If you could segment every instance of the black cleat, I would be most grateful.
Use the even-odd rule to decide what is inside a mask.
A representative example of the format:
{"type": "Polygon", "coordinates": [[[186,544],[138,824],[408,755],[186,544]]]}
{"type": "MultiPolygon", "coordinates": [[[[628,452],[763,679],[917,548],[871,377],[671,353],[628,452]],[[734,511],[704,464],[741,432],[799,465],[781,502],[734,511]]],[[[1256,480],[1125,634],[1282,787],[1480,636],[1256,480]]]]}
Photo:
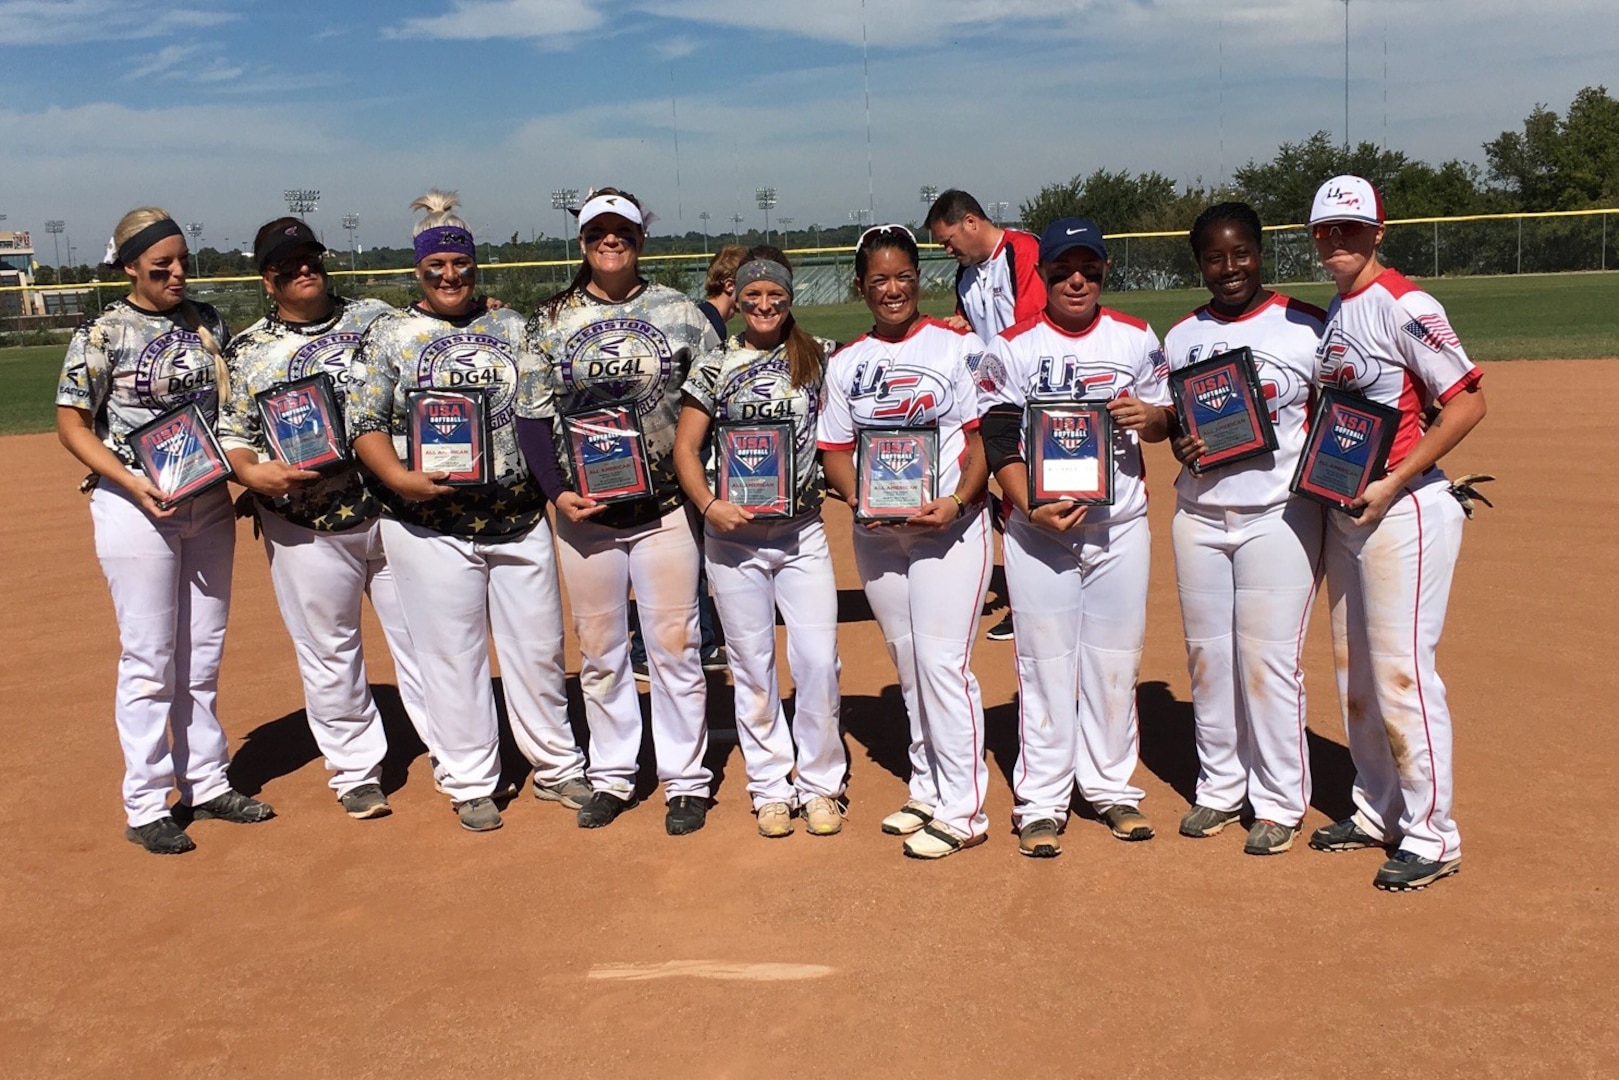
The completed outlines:
{"type": "Polygon", "coordinates": [[[624,811],[628,809],[634,804],[634,800],[624,800],[605,791],[595,791],[576,813],[576,820],[578,827],[588,829],[600,828],[610,824],[624,811]]]}
{"type": "Polygon", "coordinates": [[[1373,881],[1374,887],[1386,891],[1415,891],[1423,889],[1443,878],[1458,874],[1460,869],[1460,857],[1442,862],[1431,860],[1400,849],[1379,870],[1373,881]]]}
{"type": "Polygon", "coordinates": [[[203,803],[181,808],[194,819],[215,819],[240,824],[249,824],[262,822],[274,817],[275,813],[271,805],[245,795],[232,788],[222,794],[203,803]]]}
{"type": "Polygon", "coordinates": [[[676,796],[668,799],[666,815],[666,830],[669,835],[674,836],[684,835],[696,832],[705,826],[708,807],[708,798],[698,796],[676,796]]]}
{"type": "Polygon", "coordinates": [[[162,855],[176,855],[193,851],[197,845],[179,827],[171,816],[165,816],[138,827],[127,827],[125,833],[126,839],[141,846],[150,853],[162,855]]]}

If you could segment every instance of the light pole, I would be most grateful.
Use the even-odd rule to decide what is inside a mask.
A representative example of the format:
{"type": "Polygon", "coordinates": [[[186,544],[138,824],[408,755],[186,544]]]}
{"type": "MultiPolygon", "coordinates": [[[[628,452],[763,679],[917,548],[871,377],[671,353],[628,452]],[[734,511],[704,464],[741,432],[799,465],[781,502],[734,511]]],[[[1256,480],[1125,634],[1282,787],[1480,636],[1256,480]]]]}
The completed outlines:
{"type": "Polygon", "coordinates": [[[770,241],[769,211],[777,204],[777,193],[773,187],[760,187],[755,189],[757,207],[764,211],[765,219],[765,238],[767,245],[770,241]]]}
{"type": "Polygon", "coordinates": [[[356,271],[356,242],[355,235],[360,223],[359,215],[351,212],[343,215],[342,224],[349,234],[349,243],[351,259],[351,272],[356,271]]]}
{"type": "Polygon", "coordinates": [[[1349,6],[1350,0],[1342,0],[1344,7],[1344,149],[1347,156],[1350,147],[1349,124],[1349,6]]]}
{"type": "Polygon", "coordinates": [[[919,202],[930,207],[937,198],[939,193],[939,190],[936,185],[926,184],[919,187],[919,202]]]}
{"type": "Polygon", "coordinates": [[[203,234],[204,228],[203,224],[199,222],[192,222],[187,224],[185,228],[192,241],[193,273],[200,277],[200,250],[198,250],[198,242],[203,234]]]}
{"type": "MultiPolygon", "coordinates": [[[[562,188],[551,191],[551,206],[562,213],[563,227],[561,234],[564,250],[564,260],[568,258],[568,244],[567,239],[570,233],[568,218],[568,211],[574,208],[579,194],[577,189],[562,188]]],[[[577,233],[575,228],[572,232],[577,233]]]]}
{"type": "Polygon", "coordinates": [[[871,211],[865,208],[859,208],[849,212],[849,219],[858,226],[864,227],[870,216],[871,211]]]}
{"type": "Polygon", "coordinates": [[[821,247],[821,241],[820,236],[821,226],[817,223],[810,225],[810,227],[815,237],[815,246],[818,252],[821,247]]]}
{"type": "Polygon", "coordinates": [[[777,223],[783,227],[783,244],[787,244],[787,235],[789,231],[787,227],[794,223],[795,219],[789,216],[783,216],[777,218],[777,223]]]}
{"type": "Polygon", "coordinates": [[[744,218],[739,212],[734,212],[730,219],[733,225],[733,238],[736,243],[740,244],[740,239],[739,230],[744,218]]]}
{"type": "MultiPolygon", "coordinates": [[[[46,220],[45,226],[46,230],[53,238],[53,248],[56,260],[56,275],[57,283],[60,284],[62,279],[62,266],[60,260],[60,250],[57,238],[65,229],[65,221],[58,219],[46,220]]],[[[0,215],[0,220],[4,220],[4,215],[0,215]]]]}
{"type": "Polygon", "coordinates": [[[712,216],[708,211],[704,210],[697,215],[702,222],[702,226],[704,241],[703,251],[705,256],[708,254],[709,244],[709,222],[712,216]]]}
{"type": "Polygon", "coordinates": [[[986,209],[990,213],[993,223],[998,226],[1002,224],[1009,207],[1009,202],[1003,200],[990,203],[986,209]]]}
{"type": "Polygon", "coordinates": [[[285,189],[283,194],[289,213],[300,218],[317,210],[321,192],[317,189],[285,189]]]}

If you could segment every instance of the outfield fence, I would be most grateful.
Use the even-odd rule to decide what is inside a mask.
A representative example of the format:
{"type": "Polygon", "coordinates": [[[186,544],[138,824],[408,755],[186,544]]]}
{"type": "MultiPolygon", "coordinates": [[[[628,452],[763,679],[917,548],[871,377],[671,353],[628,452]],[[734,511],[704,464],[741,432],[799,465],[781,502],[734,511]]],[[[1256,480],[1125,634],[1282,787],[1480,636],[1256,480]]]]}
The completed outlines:
{"type": "MultiPolygon", "coordinates": [[[[1619,269],[1619,220],[1609,223],[1619,208],[1591,210],[1389,220],[1382,254],[1385,262],[1415,277],[1535,274],[1619,269]]],[[[1184,231],[1113,234],[1107,237],[1113,264],[1107,287],[1117,290],[1155,290],[1194,287],[1200,281],[1184,231]]],[[[71,326],[125,292],[117,282],[30,287],[0,287],[0,335],[71,326]],[[24,290],[36,296],[29,308],[44,308],[49,315],[18,315],[24,290]]],[[[529,310],[569,281],[577,264],[572,259],[525,262],[480,264],[480,287],[520,310],[529,310]]],[[[853,248],[793,248],[796,302],[803,306],[852,301],[853,248]]],[[[1277,283],[1326,281],[1306,225],[1266,226],[1267,280],[1277,283]]],[[[259,276],[192,278],[191,295],[218,306],[230,326],[243,328],[266,310],[259,276]]],[[[347,295],[377,297],[398,305],[416,296],[412,267],[350,271],[335,263],[329,270],[336,290],[347,295]]],[[[642,270],[653,279],[700,299],[709,254],[643,255],[642,270]]],[[[922,246],[923,289],[949,293],[956,265],[934,245],[922,246]]]]}

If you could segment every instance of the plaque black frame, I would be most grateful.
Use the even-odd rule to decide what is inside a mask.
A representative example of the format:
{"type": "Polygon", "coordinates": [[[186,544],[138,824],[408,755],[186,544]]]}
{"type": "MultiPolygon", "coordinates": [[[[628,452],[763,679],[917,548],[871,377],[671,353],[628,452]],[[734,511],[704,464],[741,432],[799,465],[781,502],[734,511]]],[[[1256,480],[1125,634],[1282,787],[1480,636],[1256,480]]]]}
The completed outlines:
{"type": "Polygon", "coordinates": [[[634,402],[594,406],[568,413],[561,418],[576,492],[583,497],[603,505],[652,498],[653,490],[644,436],[634,402]],[[598,491],[590,490],[587,484],[582,447],[592,433],[578,430],[579,424],[589,424],[618,431],[617,437],[632,439],[630,457],[636,476],[636,483],[598,491]]]}
{"type": "Polygon", "coordinates": [[[472,414],[468,419],[472,426],[474,467],[469,470],[455,471],[437,483],[447,486],[482,486],[491,482],[490,448],[492,437],[488,406],[488,391],[481,389],[451,390],[435,388],[421,388],[407,392],[408,413],[407,430],[408,464],[412,471],[445,471],[423,469],[421,432],[424,421],[423,410],[429,401],[457,401],[467,404],[472,414]]]}
{"type": "Polygon", "coordinates": [[[1351,392],[1329,387],[1319,391],[1306,442],[1289,488],[1293,493],[1356,517],[1361,513],[1352,504],[1364,491],[1367,485],[1386,474],[1387,462],[1401,418],[1399,411],[1351,392]],[[1345,498],[1341,487],[1329,487],[1314,480],[1321,475],[1319,463],[1323,456],[1337,463],[1340,469],[1356,468],[1358,478],[1354,494],[1345,498]],[[1346,449],[1335,434],[1342,418],[1358,418],[1367,421],[1360,438],[1353,449],[1346,449]],[[1350,455],[1358,456],[1363,449],[1366,455],[1363,461],[1355,462],[1350,455]],[[1328,442],[1328,435],[1335,435],[1333,442],[1328,442]]]}
{"type": "Polygon", "coordinates": [[[752,514],[756,518],[789,518],[793,516],[797,491],[797,427],[792,421],[735,421],[716,424],[713,438],[717,497],[733,503],[752,514]],[[729,463],[732,457],[727,451],[726,438],[750,433],[769,433],[777,439],[778,470],[777,497],[772,504],[762,505],[743,503],[732,497],[729,463]]]}
{"type": "Polygon", "coordinates": [[[335,389],[335,382],[329,373],[319,372],[301,379],[280,383],[254,395],[262,433],[273,458],[299,469],[319,471],[344,465],[352,461],[341,410],[338,405],[335,389]],[[294,394],[309,393],[314,395],[313,409],[322,417],[327,435],[325,454],[294,461],[286,453],[285,447],[276,434],[276,421],[272,411],[277,400],[294,394]]]}
{"type": "Polygon", "coordinates": [[[189,402],[131,431],[125,440],[145,476],[164,493],[157,503],[164,510],[170,509],[227,481],[234,472],[213,428],[196,402],[189,402]],[[187,433],[196,440],[197,450],[186,450],[186,458],[198,453],[209,459],[210,468],[207,474],[183,483],[174,492],[165,489],[163,472],[153,451],[157,443],[173,437],[170,431],[176,425],[183,425],[187,433]]]}
{"type": "MultiPolygon", "coordinates": [[[[1238,402],[1254,433],[1253,437],[1202,455],[1186,467],[1196,476],[1208,470],[1274,452],[1277,448],[1277,439],[1250,347],[1243,346],[1214,356],[1171,372],[1169,378],[1169,390],[1183,430],[1188,434],[1199,437],[1203,426],[1198,423],[1197,410],[1200,404],[1194,382],[1215,377],[1222,372],[1229,373],[1229,400],[1238,402]]],[[[1223,421],[1238,413],[1216,418],[1223,421]]]]}
{"type": "Polygon", "coordinates": [[[1023,438],[1025,464],[1028,475],[1028,502],[1031,509],[1058,502],[1067,502],[1082,505],[1112,505],[1114,496],[1113,423],[1105,401],[1086,399],[1078,401],[1029,402],[1025,407],[1023,438]],[[1044,488],[1039,482],[1039,470],[1045,459],[1044,440],[1044,418],[1064,413],[1085,415],[1090,419],[1091,433],[1087,438],[1096,442],[1099,487],[1081,491],[1062,491],[1044,488]]]}
{"type": "Polygon", "coordinates": [[[920,512],[928,504],[938,498],[938,432],[936,427],[858,428],[856,442],[856,497],[855,516],[858,521],[891,523],[904,521],[920,512]],[[902,508],[872,508],[870,504],[870,457],[875,454],[881,461],[881,451],[873,447],[879,440],[904,437],[920,443],[925,471],[922,479],[925,489],[919,505],[902,508]]]}

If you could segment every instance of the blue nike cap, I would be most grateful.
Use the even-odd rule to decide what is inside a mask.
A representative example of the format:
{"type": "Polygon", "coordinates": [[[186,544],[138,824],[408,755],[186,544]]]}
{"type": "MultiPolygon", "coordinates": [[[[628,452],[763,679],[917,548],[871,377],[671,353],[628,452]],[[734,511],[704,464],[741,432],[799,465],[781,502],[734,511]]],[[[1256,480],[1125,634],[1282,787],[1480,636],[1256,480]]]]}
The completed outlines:
{"type": "Polygon", "coordinates": [[[1052,222],[1042,233],[1039,242],[1039,259],[1042,264],[1050,264],[1064,252],[1075,247],[1081,247],[1091,251],[1104,260],[1108,257],[1102,230],[1088,219],[1077,217],[1065,217],[1052,222]]]}

